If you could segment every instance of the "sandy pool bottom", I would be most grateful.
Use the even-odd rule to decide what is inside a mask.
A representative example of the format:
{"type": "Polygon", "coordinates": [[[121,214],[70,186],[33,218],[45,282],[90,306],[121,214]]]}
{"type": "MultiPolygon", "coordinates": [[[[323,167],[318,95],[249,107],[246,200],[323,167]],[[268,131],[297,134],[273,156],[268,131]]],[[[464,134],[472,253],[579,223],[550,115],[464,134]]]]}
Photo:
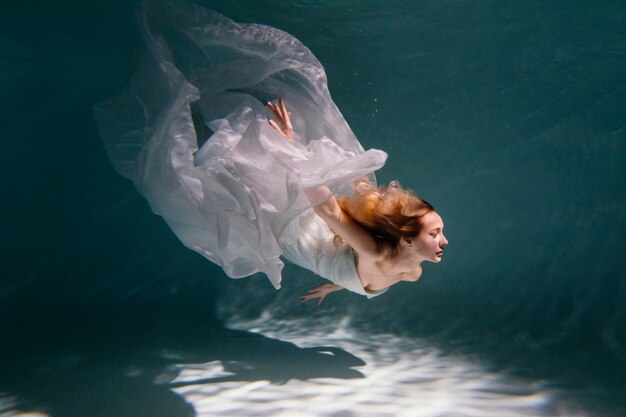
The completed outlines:
{"type": "Polygon", "coordinates": [[[330,332],[327,326],[317,327],[301,320],[279,321],[266,317],[254,321],[230,323],[229,327],[261,335],[271,340],[288,340],[293,349],[259,348],[257,359],[178,364],[179,372],[171,388],[193,406],[198,416],[302,416],[371,417],[394,416],[421,417],[446,417],[587,416],[584,411],[564,401],[558,390],[548,388],[545,381],[529,381],[487,371],[478,362],[443,354],[435,348],[413,340],[390,335],[361,335],[346,323],[338,323],[330,332]]]}

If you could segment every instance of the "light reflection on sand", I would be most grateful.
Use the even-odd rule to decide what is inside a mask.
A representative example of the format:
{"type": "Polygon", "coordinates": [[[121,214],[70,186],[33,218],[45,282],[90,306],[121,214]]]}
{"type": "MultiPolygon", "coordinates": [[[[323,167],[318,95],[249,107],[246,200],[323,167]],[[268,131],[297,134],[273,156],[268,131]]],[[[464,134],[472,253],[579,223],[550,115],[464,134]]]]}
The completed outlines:
{"type": "MultiPolygon", "coordinates": [[[[229,323],[230,327],[260,334],[273,338],[291,342],[303,348],[334,346],[350,353],[366,363],[356,368],[364,376],[359,378],[315,378],[303,380],[292,379],[279,384],[268,380],[248,381],[233,381],[205,384],[191,381],[213,380],[232,375],[220,361],[189,365],[180,365],[180,374],[172,384],[180,384],[174,390],[192,404],[199,416],[376,416],[445,417],[586,416],[583,412],[560,402],[557,398],[558,392],[546,388],[546,384],[540,381],[532,382],[487,371],[477,363],[470,362],[466,359],[443,354],[436,349],[421,342],[390,335],[359,334],[344,322],[329,329],[329,325],[316,326],[307,320],[281,321],[265,317],[252,322],[229,323]]],[[[282,357],[275,357],[279,364],[282,357]]]]}

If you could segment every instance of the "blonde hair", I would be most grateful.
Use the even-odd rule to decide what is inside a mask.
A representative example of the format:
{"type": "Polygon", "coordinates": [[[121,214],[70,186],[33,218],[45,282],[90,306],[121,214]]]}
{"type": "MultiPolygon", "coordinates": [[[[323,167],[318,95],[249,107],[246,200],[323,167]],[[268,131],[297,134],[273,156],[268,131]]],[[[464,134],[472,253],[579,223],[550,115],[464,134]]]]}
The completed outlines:
{"type": "MultiPolygon", "coordinates": [[[[338,197],[338,202],[343,211],[350,216],[353,220],[367,229],[375,236],[378,244],[389,249],[392,257],[396,254],[399,246],[403,238],[412,238],[419,234],[422,228],[422,219],[424,215],[434,211],[433,205],[418,197],[410,190],[403,189],[398,181],[393,181],[386,187],[377,187],[371,183],[367,177],[362,177],[353,182],[354,194],[349,197],[338,197]]],[[[341,238],[336,236],[336,243],[341,242],[341,238]]]]}

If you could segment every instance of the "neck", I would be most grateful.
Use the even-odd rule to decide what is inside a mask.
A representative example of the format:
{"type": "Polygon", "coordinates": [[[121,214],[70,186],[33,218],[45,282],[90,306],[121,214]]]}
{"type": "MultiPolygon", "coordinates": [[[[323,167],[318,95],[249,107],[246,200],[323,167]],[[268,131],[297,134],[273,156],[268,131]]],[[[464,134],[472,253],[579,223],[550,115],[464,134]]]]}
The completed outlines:
{"type": "Polygon", "coordinates": [[[417,253],[416,253],[411,245],[401,242],[396,251],[395,256],[391,256],[391,252],[387,260],[389,267],[389,271],[391,275],[402,273],[411,272],[418,268],[425,259],[417,253]]]}

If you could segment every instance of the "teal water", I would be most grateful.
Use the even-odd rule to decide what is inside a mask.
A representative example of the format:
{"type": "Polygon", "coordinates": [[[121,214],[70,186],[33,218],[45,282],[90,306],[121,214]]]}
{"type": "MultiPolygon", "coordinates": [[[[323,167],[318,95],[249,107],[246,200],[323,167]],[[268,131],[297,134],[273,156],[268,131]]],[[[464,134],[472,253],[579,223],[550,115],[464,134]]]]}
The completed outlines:
{"type": "MultiPolygon", "coordinates": [[[[95,358],[113,351],[123,365],[128,351],[148,362],[146,353],[178,339],[199,347],[198,333],[230,335],[222,321],[266,315],[336,321],[346,316],[360,332],[426,338],[446,352],[476,357],[493,369],[501,369],[531,380],[540,378],[573,390],[592,415],[623,415],[626,384],[626,278],[623,237],[626,232],[626,80],[626,6],[620,2],[405,1],[380,2],[200,2],[238,21],[270,24],[293,34],[312,50],[326,68],[331,94],[365,148],[381,148],[389,153],[389,163],[378,175],[381,182],[397,179],[433,203],[444,219],[450,244],[443,264],[429,267],[418,284],[402,286],[371,302],[340,293],[318,310],[297,304],[297,295],[319,281],[304,271],[288,267],[284,289],[276,293],[262,276],[234,282],[197,255],[183,248],[127,181],[112,171],[101,144],[92,114],[93,105],[123,89],[136,42],[135,17],[138,1],[40,1],[0,5],[0,81],[2,125],[3,238],[0,293],[1,348],[5,351],[0,391],[18,399],[23,410],[45,410],[52,415],[81,415],[80,403],[68,400],[85,391],[48,389],[65,372],[78,372],[71,359],[87,351],[95,358]],[[44,361],[62,351],[52,364],[44,361]]],[[[145,384],[142,394],[168,402],[171,393],[145,384]]],[[[145,369],[163,370],[168,364],[152,362],[145,369]]],[[[76,386],[85,382],[73,373],[76,386]]]]}

